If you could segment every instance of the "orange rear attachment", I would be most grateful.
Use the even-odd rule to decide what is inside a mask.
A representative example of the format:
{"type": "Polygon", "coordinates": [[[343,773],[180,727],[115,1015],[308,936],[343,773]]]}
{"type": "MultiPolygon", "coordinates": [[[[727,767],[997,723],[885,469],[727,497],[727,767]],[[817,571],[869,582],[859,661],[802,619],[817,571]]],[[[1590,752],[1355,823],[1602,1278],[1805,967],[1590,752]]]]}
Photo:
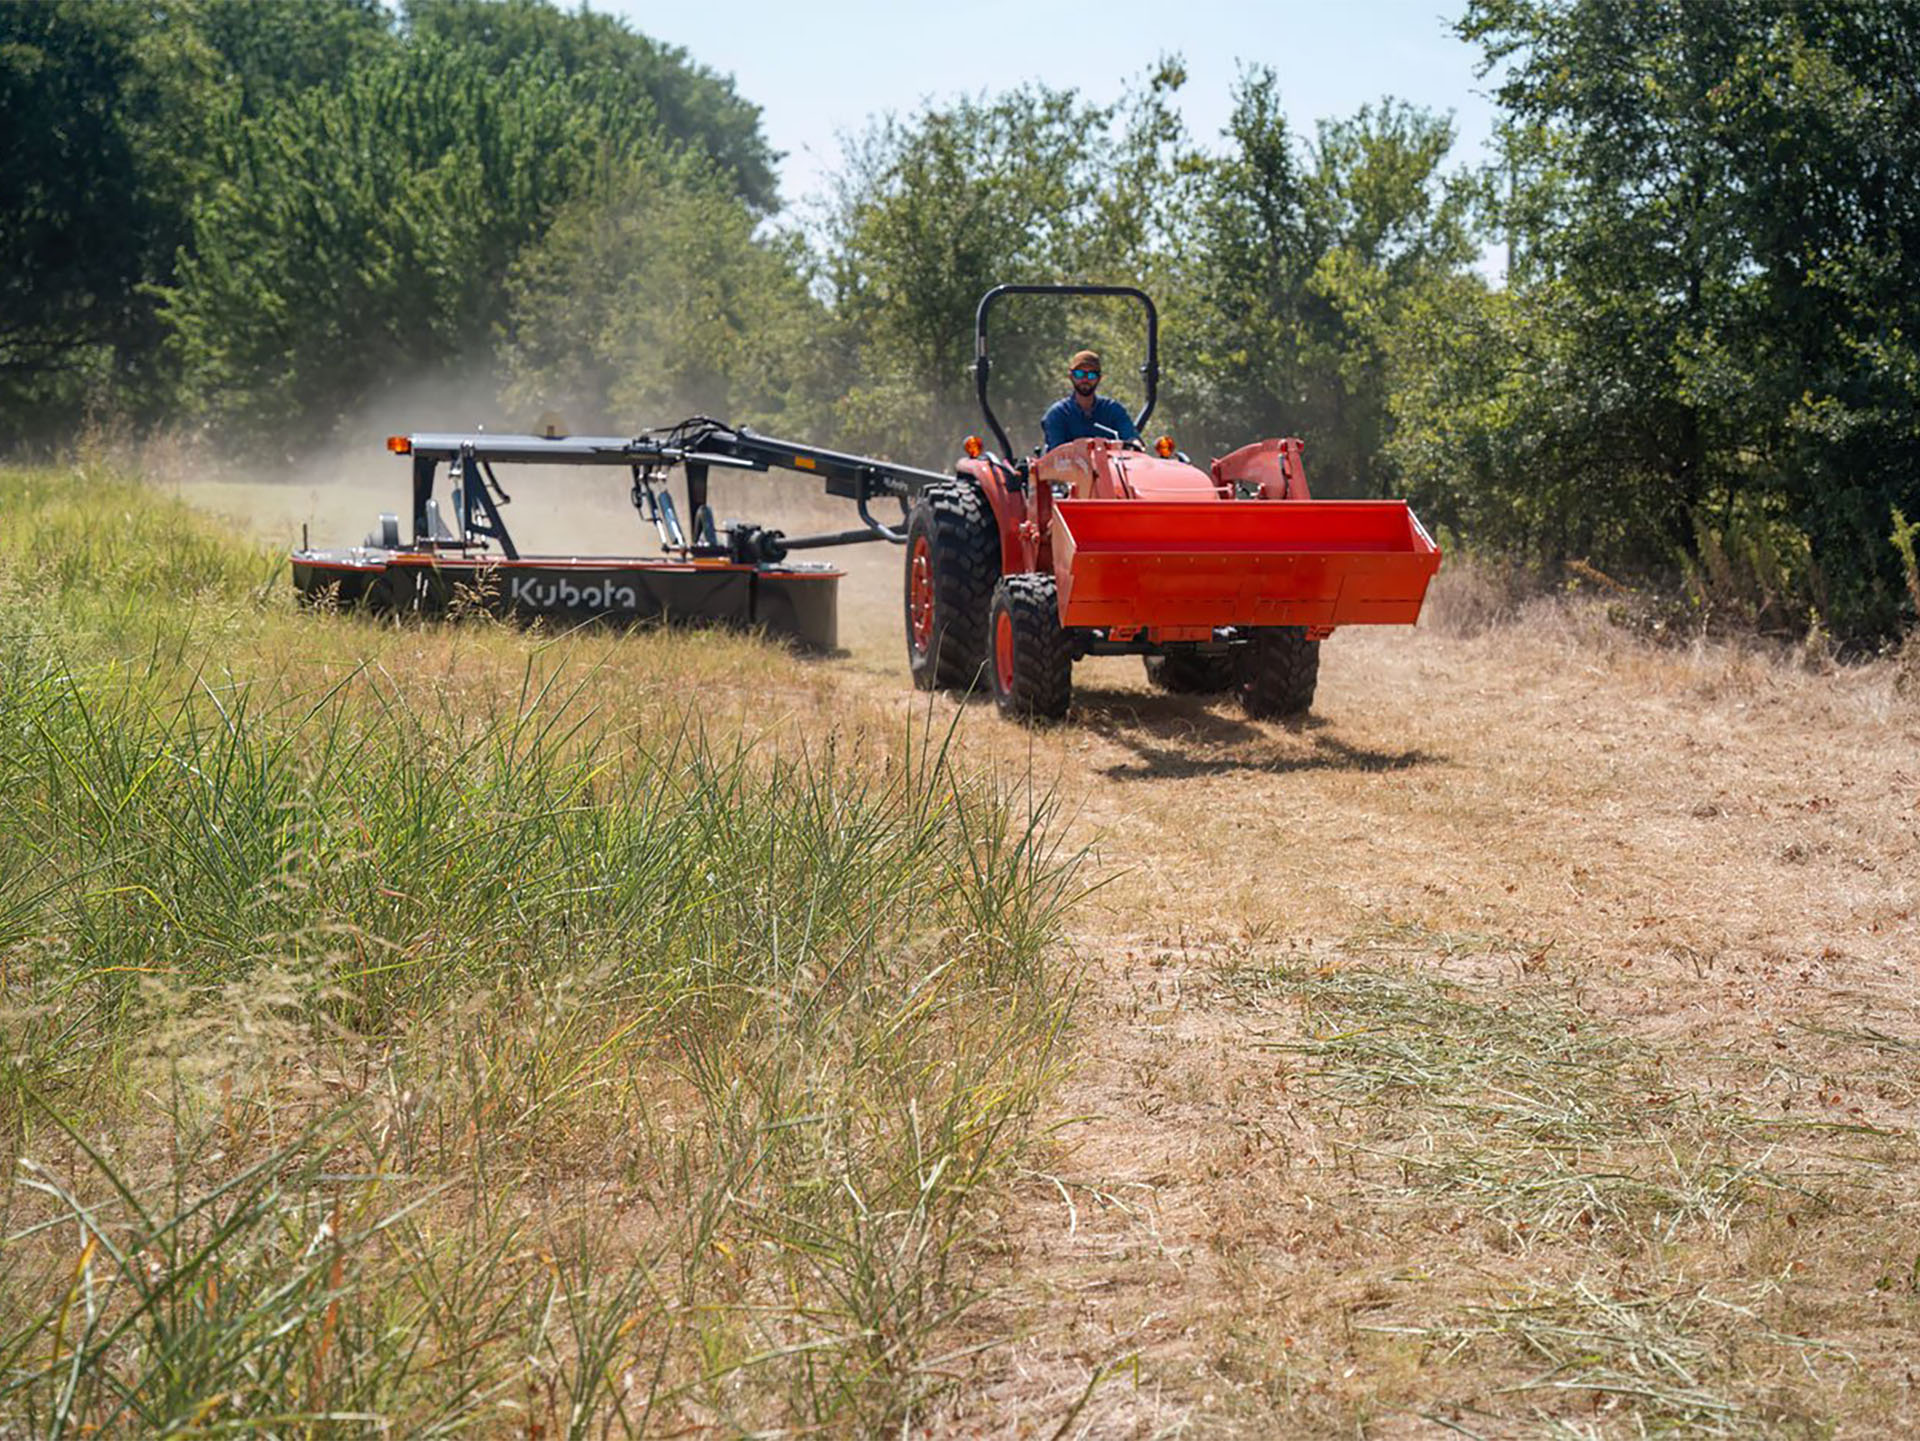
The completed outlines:
{"type": "Polygon", "coordinates": [[[1064,625],[1072,627],[1412,624],[1418,616],[1429,582],[1439,567],[1439,552],[1404,501],[1261,501],[1181,502],[1062,499],[1053,504],[1052,551],[1064,625]]]}

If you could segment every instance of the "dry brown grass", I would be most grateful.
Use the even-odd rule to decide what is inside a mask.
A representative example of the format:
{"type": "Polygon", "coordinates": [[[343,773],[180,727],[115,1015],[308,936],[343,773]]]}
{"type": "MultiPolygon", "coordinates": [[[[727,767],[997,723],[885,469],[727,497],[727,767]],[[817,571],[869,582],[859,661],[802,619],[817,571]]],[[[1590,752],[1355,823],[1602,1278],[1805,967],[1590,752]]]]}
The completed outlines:
{"type": "Polygon", "coordinates": [[[1451,555],[1444,558],[1443,568],[1431,586],[1421,619],[1422,627],[1448,636],[1469,637],[1513,622],[1528,605],[1544,593],[1540,582],[1517,568],[1469,556],[1451,555]]]}
{"type": "MultiPolygon", "coordinates": [[[[1087,994],[1050,1143],[992,1228],[994,1296],[968,1323],[980,1341],[1017,1337],[967,1363],[943,1419],[956,1435],[1891,1435],[1920,1429],[1911,1339],[1920,1329],[1920,1249],[1914,1240],[1920,1078],[1920,705],[1899,661],[1860,666],[1719,640],[1654,644],[1611,623],[1605,598],[1543,599],[1450,565],[1417,632],[1343,632],[1327,645],[1315,718],[1293,727],[1246,722],[1233,707],[1155,695],[1129,661],[1084,663],[1071,724],[1039,733],[1004,727],[984,706],[910,695],[899,654],[895,555],[850,556],[841,661],[802,664],[710,637],[658,641],[661,673],[609,676],[625,706],[697,677],[715,724],[891,734],[901,711],[954,726],[961,757],[1056,788],[1106,882],[1076,913],[1071,947],[1087,994]]],[[[476,684],[461,638],[435,631],[383,636],[381,662],[423,687],[476,684]]]]}
{"type": "Polygon", "coordinates": [[[1157,697],[1123,661],[1083,665],[1073,724],[1036,737],[967,715],[965,744],[1058,780],[1112,880],[1082,909],[1075,939],[1091,982],[1057,1150],[1009,1228],[1010,1308],[1029,1338],[1015,1363],[985,1378],[970,1417],[1065,1416],[1099,1377],[1065,1434],[1641,1434],[1885,1435],[1920,1424],[1906,1343],[1920,1321],[1912,1206],[1920,1046],[1920,717],[1891,663],[1842,667],[1729,641],[1653,644],[1609,623],[1603,602],[1532,600],[1505,621],[1336,637],[1326,648],[1316,718],[1296,728],[1248,723],[1229,706],[1157,697]],[[1531,1068],[1564,1051],[1563,1094],[1531,1068]],[[1301,1052],[1350,1029],[1377,1042],[1301,1052]]]}

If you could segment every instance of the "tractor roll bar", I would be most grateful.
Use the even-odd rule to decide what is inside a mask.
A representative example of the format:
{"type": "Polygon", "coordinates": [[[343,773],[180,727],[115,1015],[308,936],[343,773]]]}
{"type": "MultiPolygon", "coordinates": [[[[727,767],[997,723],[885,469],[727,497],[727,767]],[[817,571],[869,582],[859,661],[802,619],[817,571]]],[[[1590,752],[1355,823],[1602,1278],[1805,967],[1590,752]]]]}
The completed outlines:
{"type": "Polygon", "coordinates": [[[1080,284],[1002,284],[988,291],[978,303],[975,328],[976,358],[973,366],[979,405],[986,420],[1001,447],[1001,453],[1011,460],[1015,454],[1006,432],[991,407],[988,397],[989,362],[987,321],[993,305],[1003,296],[1028,294],[1118,297],[1137,300],[1145,310],[1147,321],[1147,358],[1140,370],[1145,382],[1145,402],[1135,419],[1136,429],[1143,431],[1155,405],[1159,372],[1157,356],[1157,310],[1150,296],[1136,287],[1080,284]]]}

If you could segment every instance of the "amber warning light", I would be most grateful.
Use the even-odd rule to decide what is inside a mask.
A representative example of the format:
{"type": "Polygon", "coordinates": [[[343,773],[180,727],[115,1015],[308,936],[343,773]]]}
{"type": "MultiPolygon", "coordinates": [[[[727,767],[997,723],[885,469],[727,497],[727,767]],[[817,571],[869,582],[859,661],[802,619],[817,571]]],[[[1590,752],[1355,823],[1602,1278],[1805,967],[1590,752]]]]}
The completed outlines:
{"type": "Polygon", "coordinates": [[[406,455],[411,453],[411,438],[406,435],[392,435],[387,438],[387,449],[392,453],[398,455],[406,455]]]}
{"type": "Polygon", "coordinates": [[[984,448],[982,439],[976,435],[968,435],[963,442],[963,449],[967,457],[971,459],[976,459],[980,457],[984,448]]]}
{"type": "Polygon", "coordinates": [[[1170,435],[1162,435],[1155,442],[1155,451],[1161,458],[1170,458],[1174,455],[1175,449],[1174,441],[1170,435]]]}

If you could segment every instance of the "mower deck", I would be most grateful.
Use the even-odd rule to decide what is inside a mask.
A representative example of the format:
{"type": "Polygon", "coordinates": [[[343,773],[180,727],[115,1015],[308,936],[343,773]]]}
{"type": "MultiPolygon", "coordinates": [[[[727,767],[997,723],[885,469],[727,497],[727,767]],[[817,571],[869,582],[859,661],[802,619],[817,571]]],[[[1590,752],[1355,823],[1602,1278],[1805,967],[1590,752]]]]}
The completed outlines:
{"type": "Polygon", "coordinates": [[[518,618],[550,617],[570,625],[591,621],[716,623],[759,629],[820,652],[837,648],[837,567],[788,559],[790,552],[877,541],[900,543],[904,538],[870,513],[871,501],[905,502],[942,474],[764,436],[701,416],[664,430],[627,437],[544,434],[418,432],[388,437],[387,448],[411,469],[411,513],[386,513],[361,545],[324,551],[303,545],[290,556],[294,585],[302,600],[382,613],[439,614],[472,606],[518,618]],[[659,555],[522,555],[501,512],[511,501],[493,466],[518,467],[586,467],[625,471],[634,510],[661,542],[659,555]],[[748,471],[799,469],[856,505],[860,527],[798,536],[746,522],[717,523],[708,501],[708,473],[714,468],[748,471]],[[677,469],[686,477],[684,516],[665,485],[667,473],[677,469]]]}
{"type": "Polygon", "coordinates": [[[443,614],[460,598],[500,615],[526,619],[547,617],[572,625],[595,620],[616,623],[671,622],[714,623],[761,629],[815,650],[830,651],[837,646],[837,584],[843,572],[830,566],[801,563],[756,566],[719,559],[644,558],[623,556],[525,556],[508,560],[496,554],[389,549],[363,546],[342,550],[299,550],[291,555],[294,586],[304,600],[393,612],[443,614]]]}

